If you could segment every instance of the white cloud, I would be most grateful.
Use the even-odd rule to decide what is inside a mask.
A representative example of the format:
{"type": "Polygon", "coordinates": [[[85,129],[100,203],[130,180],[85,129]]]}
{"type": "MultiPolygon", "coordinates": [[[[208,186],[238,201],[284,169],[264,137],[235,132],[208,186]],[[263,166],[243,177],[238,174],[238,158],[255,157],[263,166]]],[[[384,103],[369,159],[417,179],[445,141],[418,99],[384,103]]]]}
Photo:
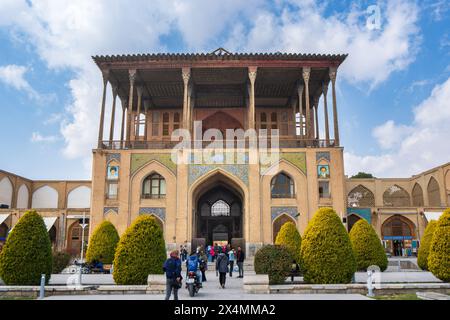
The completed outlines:
{"type": "Polygon", "coordinates": [[[345,153],[345,164],[348,175],[363,171],[370,172],[379,177],[390,177],[409,176],[448,162],[450,153],[450,125],[450,77],[443,83],[435,86],[428,98],[414,108],[414,121],[408,125],[396,125],[391,119],[375,129],[374,134],[381,146],[388,150],[386,154],[370,156],[359,156],[352,152],[345,153]]]}
{"type": "Polygon", "coordinates": [[[101,74],[91,59],[92,55],[139,53],[166,51],[160,37],[179,33],[183,42],[179,47],[200,50],[210,50],[224,43],[227,50],[252,51],[275,51],[329,53],[350,53],[349,57],[341,70],[342,77],[358,85],[363,84],[373,87],[387,79],[391,73],[405,68],[413,61],[416,47],[420,40],[417,27],[417,8],[415,4],[405,0],[387,1],[382,2],[382,30],[369,31],[365,26],[365,8],[352,7],[350,13],[325,14],[325,5],[318,5],[319,1],[307,0],[283,2],[279,1],[269,2],[231,0],[226,2],[203,1],[157,0],[150,2],[144,0],[130,1],[84,0],[75,1],[47,0],[1,0],[0,5],[0,27],[5,26],[12,30],[14,37],[33,47],[41,59],[52,69],[71,70],[75,76],[67,83],[73,100],[66,108],[66,116],[61,122],[61,132],[65,142],[63,153],[70,158],[90,159],[97,135],[101,93],[101,74]]]}
{"type": "Polygon", "coordinates": [[[25,78],[25,74],[28,72],[28,68],[24,66],[14,65],[7,65],[5,66],[0,66],[0,81],[9,86],[17,90],[26,92],[29,96],[31,98],[39,100],[41,96],[33,89],[29,83],[25,78]]]}
{"type": "Polygon", "coordinates": [[[38,132],[33,132],[31,137],[30,141],[34,143],[53,143],[59,140],[59,138],[58,137],[53,135],[45,136],[44,136],[38,132]]]}

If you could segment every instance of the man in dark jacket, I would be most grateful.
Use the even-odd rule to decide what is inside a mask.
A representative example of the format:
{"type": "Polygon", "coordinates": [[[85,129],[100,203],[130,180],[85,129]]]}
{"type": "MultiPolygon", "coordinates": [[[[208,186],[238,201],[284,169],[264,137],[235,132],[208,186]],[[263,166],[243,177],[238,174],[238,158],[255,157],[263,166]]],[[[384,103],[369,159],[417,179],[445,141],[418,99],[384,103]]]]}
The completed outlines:
{"type": "Polygon", "coordinates": [[[241,247],[238,247],[238,249],[236,255],[236,259],[239,270],[239,274],[238,278],[243,278],[244,274],[244,270],[243,265],[245,258],[245,254],[241,247]]]}
{"type": "Polygon", "coordinates": [[[225,288],[226,275],[228,272],[228,265],[229,263],[227,255],[225,253],[221,252],[217,258],[216,263],[216,274],[218,271],[219,275],[219,280],[220,284],[223,289],[225,288]]]}
{"type": "Polygon", "coordinates": [[[171,295],[172,289],[174,293],[174,300],[178,300],[178,290],[181,286],[181,278],[182,280],[181,271],[181,262],[178,256],[179,252],[176,250],[170,253],[170,258],[166,260],[163,266],[163,270],[166,274],[166,295],[165,300],[169,300],[171,295]]]}

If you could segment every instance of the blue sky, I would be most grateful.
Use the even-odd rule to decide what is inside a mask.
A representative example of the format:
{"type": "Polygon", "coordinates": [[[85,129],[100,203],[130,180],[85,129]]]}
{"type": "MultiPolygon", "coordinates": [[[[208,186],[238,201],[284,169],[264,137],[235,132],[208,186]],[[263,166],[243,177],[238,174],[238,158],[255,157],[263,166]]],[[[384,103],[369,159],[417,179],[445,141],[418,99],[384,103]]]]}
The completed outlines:
{"type": "Polygon", "coordinates": [[[364,170],[381,177],[408,176],[450,161],[450,85],[450,3],[444,0],[430,1],[318,1],[310,0],[272,1],[151,1],[136,1],[132,7],[127,1],[38,1],[0,0],[0,168],[34,179],[89,179],[91,174],[91,149],[95,146],[101,96],[101,76],[90,57],[96,54],[144,53],[164,51],[177,52],[209,52],[219,47],[238,52],[261,52],[350,53],[338,74],[338,103],[342,144],[345,148],[345,168],[348,175],[364,170]],[[379,10],[379,28],[368,28],[366,22],[375,17],[373,9],[379,10]]]}

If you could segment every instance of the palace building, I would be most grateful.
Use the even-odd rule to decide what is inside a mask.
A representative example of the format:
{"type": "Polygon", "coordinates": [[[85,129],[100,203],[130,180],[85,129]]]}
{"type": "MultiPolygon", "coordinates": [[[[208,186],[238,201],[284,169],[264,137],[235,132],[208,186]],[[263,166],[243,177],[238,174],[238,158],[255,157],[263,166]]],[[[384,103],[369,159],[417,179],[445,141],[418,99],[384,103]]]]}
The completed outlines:
{"type": "Polygon", "coordinates": [[[316,209],[323,207],[333,207],[349,230],[358,219],[366,219],[376,230],[388,251],[395,255],[414,255],[428,220],[437,218],[450,203],[450,163],[409,178],[393,179],[348,179],[344,173],[343,150],[339,136],[338,103],[336,96],[336,83],[339,66],[345,61],[347,55],[283,54],[233,54],[221,48],[209,54],[166,54],[95,56],[94,60],[103,76],[103,94],[101,104],[98,144],[93,151],[92,181],[32,181],[0,170],[0,243],[27,208],[35,208],[43,215],[55,247],[79,255],[81,240],[80,218],[84,215],[89,218],[89,231],[106,219],[115,225],[121,235],[140,214],[153,214],[163,229],[167,248],[172,249],[184,244],[193,247],[221,241],[244,247],[250,256],[263,245],[272,243],[284,222],[293,221],[302,234],[316,209]],[[248,132],[260,139],[267,132],[272,163],[262,161],[263,145],[251,146],[248,132]],[[206,146],[220,142],[220,134],[235,148],[217,148],[209,160],[203,157],[206,146]],[[112,87],[112,105],[106,105],[107,86],[112,87]],[[229,130],[246,134],[228,139],[229,130]],[[172,138],[179,132],[189,133],[190,141],[185,137],[172,138]],[[182,140],[184,148],[176,149],[182,140]]]}

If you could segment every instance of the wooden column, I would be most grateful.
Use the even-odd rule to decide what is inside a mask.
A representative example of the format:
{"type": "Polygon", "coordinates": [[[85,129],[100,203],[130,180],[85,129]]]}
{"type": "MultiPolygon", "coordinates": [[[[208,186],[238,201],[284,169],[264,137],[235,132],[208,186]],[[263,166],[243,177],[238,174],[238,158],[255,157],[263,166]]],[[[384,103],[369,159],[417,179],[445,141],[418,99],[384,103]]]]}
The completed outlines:
{"type": "Polygon", "coordinates": [[[124,138],[125,128],[125,119],[127,107],[127,98],[121,98],[122,110],[121,130],[120,137],[120,143],[122,149],[123,147],[124,138]]]}
{"type": "Polygon", "coordinates": [[[192,122],[193,104],[193,87],[192,83],[188,85],[188,105],[187,124],[187,129],[191,131],[192,126],[192,122]]]}
{"type": "Polygon", "coordinates": [[[305,84],[305,91],[306,111],[306,135],[307,139],[311,139],[311,128],[310,130],[311,125],[310,106],[309,86],[309,82],[311,69],[310,67],[306,67],[304,68],[303,69],[303,77],[305,84]]]}
{"type": "Polygon", "coordinates": [[[324,105],[324,111],[325,129],[326,140],[326,144],[328,147],[330,142],[329,125],[328,113],[327,100],[328,82],[326,84],[324,81],[323,85],[323,89],[324,105]]]}
{"type": "Polygon", "coordinates": [[[319,98],[315,98],[314,100],[314,104],[315,120],[315,138],[318,139],[319,139],[319,127],[318,114],[319,98]]]}
{"type": "Polygon", "coordinates": [[[184,88],[183,109],[183,127],[184,129],[188,129],[188,112],[189,114],[188,105],[189,104],[188,97],[188,86],[191,74],[190,69],[191,68],[182,68],[182,76],[184,84],[184,88]]]}
{"type": "Polygon", "coordinates": [[[249,101],[248,120],[248,127],[252,129],[255,129],[255,84],[257,73],[257,67],[249,67],[248,69],[248,73],[250,81],[249,94],[249,101]]]}
{"type": "Polygon", "coordinates": [[[106,92],[108,81],[109,74],[109,70],[102,70],[103,82],[103,89],[102,100],[101,109],[100,120],[98,138],[98,149],[102,148],[103,133],[104,125],[105,106],[106,98],[106,92]]]}
{"type": "Polygon", "coordinates": [[[130,89],[129,96],[128,106],[127,119],[127,146],[130,146],[131,136],[132,115],[134,91],[134,86],[136,78],[137,73],[135,69],[133,70],[129,70],[130,89]]]}
{"type": "Polygon", "coordinates": [[[109,138],[110,146],[112,146],[113,139],[114,133],[115,115],[116,105],[117,91],[117,87],[115,84],[112,88],[113,98],[112,109],[111,118],[110,129],[110,133],[109,138]]]}
{"type": "Polygon", "coordinates": [[[333,107],[333,114],[334,128],[334,132],[335,146],[339,146],[340,144],[339,132],[338,121],[337,107],[336,94],[336,90],[335,85],[336,81],[337,69],[336,67],[330,67],[329,72],[330,77],[332,85],[332,89],[333,107]]]}
{"type": "Polygon", "coordinates": [[[137,89],[137,97],[138,99],[137,104],[138,102],[137,109],[137,118],[135,124],[135,141],[139,140],[140,130],[140,117],[142,105],[143,86],[138,86],[137,89]]]}
{"type": "Polygon", "coordinates": [[[145,118],[144,129],[144,141],[147,141],[148,135],[148,117],[147,119],[148,114],[148,110],[149,109],[145,108],[145,112],[144,114],[145,118]]]}
{"type": "Polygon", "coordinates": [[[303,109],[303,99],[304,85],[300,85],[298,89],[298,93],[299,109],[300,117],[299,121],[300,129],[300,135],[303,139],[304,136],[303,129],[303,114],[304,116],[303,109]]]}

